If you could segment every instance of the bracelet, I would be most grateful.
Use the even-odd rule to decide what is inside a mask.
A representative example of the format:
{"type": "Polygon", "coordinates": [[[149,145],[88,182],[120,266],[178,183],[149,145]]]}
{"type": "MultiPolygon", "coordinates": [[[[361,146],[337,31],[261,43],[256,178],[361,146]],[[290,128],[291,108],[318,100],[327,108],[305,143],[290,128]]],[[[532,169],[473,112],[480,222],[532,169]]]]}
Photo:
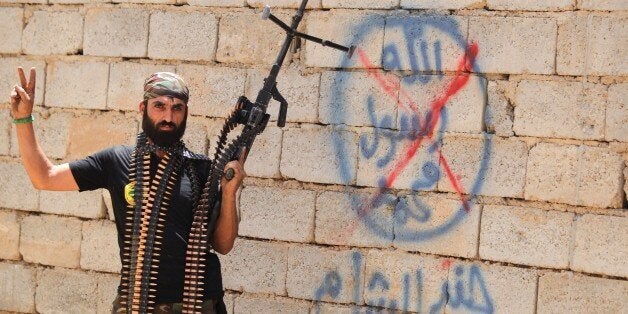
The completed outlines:
{"type": "Polygon", "coordinates": [[[23,118],[13,119],[12,123],[13,122],[15,124],[22,124],[31,123],[34,121],[34,117],[32,114],[28,116],[23,118]]]}

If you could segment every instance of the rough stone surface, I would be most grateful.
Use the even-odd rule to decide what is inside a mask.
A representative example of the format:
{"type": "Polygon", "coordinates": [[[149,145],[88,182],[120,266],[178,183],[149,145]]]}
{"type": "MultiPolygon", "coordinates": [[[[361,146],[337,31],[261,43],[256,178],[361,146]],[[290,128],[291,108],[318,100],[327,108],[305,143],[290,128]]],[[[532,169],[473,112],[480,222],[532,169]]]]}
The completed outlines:
{"type": "Polygon", "coordinates": [[[0,311],[5,311],[26,312],[31,313],[35,311],[35,290],[37,285],[36,278],[36,269],[23,265],[0,262],[0,294],[0,311]]]}
{"type": "MultiPolygon", "coordinates": [[[[345,124],[355,126],[374,126],[393,129],[396,125],[397,108],[396,97],[388,95],[375,80],[371,79],[366,73],[354,72],[323,72],[321,79],[319,110],[319,121],[325,124],[345,124]]],[[[396,82],[398,85],[398,78],[395,78],[396,82]]]]}
{"type": "Polygon", "coordinates": [[[584,310],[594,313],[620,313],[628,307],[628,281],[624,281],[591,277],[570,273],[548,273],[539,277],[537,313],[571,313],[580,312],[584,310]]]}
{"type": "Polygon", "coordinates": [[[70,268],[79,268],[81,236],[81,221],[75,218],[68,218],[49,215],[44,215],[40,216],[28,216],[23,218],[21,226],[20,251],[25,262],[37,263],[54,266],[60,266],[70,268]]]}
{"type": "Polygon", "coordinates": [[[543,0],[487,0],[487,5],[489,9],[496,10],[514,10],[537,11],[555,11],[570,10],[575,8],[576,2],[575,0],[561,0],[548,2],[543,0]]]}
{"type": "Polygon", "coordinates": [[[38,211],[38,198],[39,191],[34,189],[22,164],[20,163],[8,163],[0,162],[0,207],[5,208],[33,211],[38,211]]]}
{"type": "Polygon", "coordinates": [[[205,118],[201,118],[192,116],[188,116],[186,126],[186,130],[182,139],[186,145],[187,148],[193,152],[200,153],[207,155],[208,139],[208,124],[205,118]]]}
{"type": "Polygon", "coordinates": [[[108,219],[112,221],[116,221],[115,220],[112,203],[110,193],[105,189],[99,189],[101,190],[104,204],[107,210],[108,219]]]}
{"type": "MultiPolygon", "coordinates": [[[[36,136],[40,145],[48,158],[65,158],[69,137],[69,132],[68,125],[73,116],[70,112],[55,112],[46,117],[42,114],[37,113],[33,114],[36,121],[34,127],[36,136]]],[[[11,154],[14,156],[20,156],[19,148],[19,144],[17,140],[17,132],[14,128],[12,131],[11,144],[11,154]]]]}
{"type": "Polygon", "coordinates": [[[13,128],[11,122],[10,109],[0,109],[0,119],[5,122],[0,122],[0,155],[9,155],[11,151],[11,132],[13,128]]]}
{"type": "Polygon", "coordinates": [[[36,297],[36,308],[39,313],[58,312],[85,313],[94,312],[98,303],[98,277],[78,270],[72,270],[60,268],[54,268],[50,269],[45,269],[39,273],[36,297]]]}
{"type": "Polygon", "coordinates": [[[118,56],[131,57],[145,57],[147,53],[149,18],[149,12],[141,9],[121,8],[112,9],[106,8],[93,8],[88,10],[85,15],[84,50],[85,55],[105,56],[120,57],[118,56]]]}
{"type": "Polygon", "coordinates": [[[565,15],[562,19],[558,19],[558,32],[556,40],[557,44],[556,61],[556,69],[558,74],[569,75],[580,75],[585,73],[587,64],[586,60],[587,56],[587,25],[588,15],[585,13],[575,13],[565,15]]]}
{"type": "Polygon", "coordinates": [[[552,74],[554,70],[556,49],[556,39],[557,26],[556,21],[550,18],[522,17],[471,17],[469,25],[469,40],[478,43],[480,52],[477,58],[475,68],[484,73],[514,73],[552,74]],[[534,46],[535,54],[528,53],[534,46]]]}
{"type": "Polygon", "coordinates": [[[500,81],[496,82],[492,81],[488,83],[488,100],[484,120],[488,133],[493,133],[499,136],[509,137],[514,135],[513,130],[514,110],[513,106],[505,94],[503,86],[506,82],[500,81]]]}
{"type": "Polygon", "coordinates": [[[119,273],[121,268],[117,238],[116,224],[106,220],[99,221],[87,221],[83,223],[82,230],[81,252],[80,263],[81,268],[85,269],[115,273],[119,273]]]}
{"type": "Polygon", "coordinates": [[[207,6],[214,7],[212,6],[223,7],[241,7],[245,6],[246,2],[246,0],[188,0],[186,1],[189,5],[196,6],[207,6]]]}
{"type": "Polygon", "coordinates": [[[628,266],[625,262],[628,258],[628,222],[628,218],[586,214],[576,221],[575,232],[575,243],[571,265],[571,269],[588,273],[594,273],[615,276],[628,277],[628,266]]]}
{"type": "Polygon", "coordinates": [[[68,155],[73,158],[79,158],[96,152],[109,146],[135,143],[135,139],[138,125],[136,121],[118,113],[111,112],[106,114],[96,115],[83,115],[75,117],[70,123],[69,127],[70,131],[70,144],[68,147],[68,155]]]}
{"type": "Polygon", "coordinates": [[[605,136],[606,140],[611,141],[615,140],[617,141],[628,142],[628,84],[619,84],[609,87],[608,94],[608,100],[606,110],[606,134],[605,136]]]}
{"type": "Polygon", "coordinates": [[[347,8],[370,9],[390,9],[395,8],[398,4],[399,0],[336,0],[322,0],[322,4],[323,8],[347,8]]]}
{"type": "Polygon", "coordinates": [[[139,102],[143,100],[143,88],[145,79],[152,73],[165,71],[168,72],[175,72],[175,66],[137,63],[129,62],[118,62],[110,64],[110,73],[108,86],[107,103],[107,108],[110,109],[126,111],[138,111],[139,102]]]}
{"type": "Polygon", "coordinates": [[[401,8],[408,9],[448,9],[452,10],[470,8],[475,8],[484,6],[484,0],[401,0],[400,3],[401,8]]]}
{"type": "MultiPolygon", "coordinates": [[[[216,54],[217,62],[232,63],[257,64],[273,65],[273,64],[285,38],[285,32],[280,28],[276,26],[269,20],[263,20],[259,18],[258,13],[251,12],[229,13],[222,16],[219,23],[220,34],[216,54]]],[[[272,13],[283,21],[289,22],[288,15],[278,12],[272,13]]],[[[286,56],[286,60],[290,60],[290,53],[286,56]]]]}
{"type": "Polygon", "coordinates": [[[111,313],[112,305],[115,298],[117,294],[117,290],[120,280],[120,276],[111,274],[102,274],[98,276],[97,297],[98,295],[97,312],[99,314],[107,314],[111,313]]]}
{"type": "Polygon", "coordinates": [[[479,256],[484,259],[507,262],[511,263],[560,269],[568,266],[569,260],[573,213],[561,212],[519,207],[488,205],[483,208],[480,237],[479,256]]]}
{"type": "Polygon", "coordinates": [[[300,242],[311,242],[314,228],[315,195],[314,191],[257,187],[251,186],[243,189],[240,198],[241,221],[239,227],[239,235],[267,239],[300,242]]]}
{"type": "Polygon", "coordinates": [[[20,226],[17,215],[15,211],[6,211],[2,210],[0,213],[0,259],[15,260],[20,260],[19,248],[20,226]]]}
{"type": "Polygon", "coordinates": [[[445,162],[441,159],[440,168],[440,180],[437,188],[442,191],[459,192],[452,183],[454,179],[462,188],[463,193],[508,197],[522,197],[526,178],[527,148],[524,142],[514,139],[501,139],[497,137],[490,136],[483,138],[452,137],[444,138],[444,146],[442,154],[454,178],[450,177],[445,162]]]}
{"type": "MultiPolygon", "coordinates": [[[[249,6],[256,7],[263,7],[268,4],[272,8],[280,7],[283,8],[299,8],[301,1],[297,0],[246,0],[246,2],[249,6]]],[[[307,4],[306,8],[310,9],[319,8],[321,7],[321,0],[310,0],[307,4]]]]}
{"type": "Polygon", "coordinates": [[[237,297],[235,301],[235,305],[233,313],[308,313],[311,307],[311,303],[303,300],[296,300],[283,297],[270,297],[262,295],[257,296],[245,293],[237,297]]]}
{"type": "Polygon", "coordinates": [[[105,209],[102,198],[102,192],[97,190],[93,191],[77,192],[41,191],[40,194],[40,211],[44,213],[82,217],[87,218],[103,218],[105,215],[105,209]]]}
{"type": "Polygon", "coordinates": [[[480,133],[483,129],[483,115],[486,102],[486,80],[474,75],[469,77],[465,85],[455,94],[448,98],[437,124],[432,129],[425,126],[428,115],[434,116],[433,107],[436,99],[442,99],[443,95],[450,87],[455,78],[435,75],[405,76],[401,82],[400,100],[403,104],[398,116],[399,129],[404,130],[418,129],[409,122],[419,118],[418,130],[470,133],[480,133]],[[416,111],[419,113],[417,118],[416,111]]]}
{"type": "MultiPolygon", "coordinates": [[[[293,66],[283,67],[277,80],[277,88],[287,101],[289,105],[286,117],[286,122],[305,122],[314,123],[318,122],[319,86],[321,75],[317,73],[309,74],[302,74],[300,70],[293,66]]],[[[247,74],[246,95],[253,102],[263,85],[263,80],[268,74],[268,70],[250,69],[247,74]]],[[[271,114],[270,121],[277,121],[279,110],[279,101],[272,101],[269,105],[267,113],[271,114]]]]}
{"type": "Polygon", "coordinates": [[[577,205],[619,208],[622,202],[622,173],[623,163],[619,155],[605,148],[544,143],[540,143],[532,148],[528,159],[525,194],[525,198],[531,200],[542,200],[577,205]]]}
{"type": "Polygon", "coordinates": [[[448,269],[441,267],[442,259],[399,252],[388,252],[371,250],[366,256],[366,267],[364,279],[364,297],[366,305],[383,306],[394,309],[424,313],[429,312],[432,307],[437,308],[436,304],[443,298],[441,288],[447,284],[448,269]],[[408,287],[404,287],[404,281],[408,282],[408,287]]]}
{"type": "Polygon", "coordinates": [[[357,137],[354,133],[326,128],[313,128],[311,129],[285,129],[282,148],[280,169],[283,176],[296,179],[300,181],[339,184],[345,184],[354,182],[356,174],[357,142],[357,137]],[[341,151],[336,150],[335,147],[342,147],[341,151]]]}
{"type": "MultiPolygon", "coordinates": [[[[410,70],[414,72],[425,71],[455,71],[464,55],[466,48],[465,41],[468,28],[468,19],[464,17],[444,16],[440,15],[428,16],[408,16],[401,15],[386,18],[386,28],[384,38],[384,46],[383,65],[385,69],[396,70],[410,70]]],[[[418,77],[421,84],[437,78],[435,75],[425,77],[418,77]]]]}
{"type": "Polygon", "coordinates": [[[288,252],[288,247],[282,244],[256,241],[241,239],[237,239],[233,249],[229,254],[220,257],[223,273],[223,284],[226,289],[255,293],[269,293],[279,295],[285,295],[286,277],[287,268],[286,263],[288,252]]]}
{"type": "Polygon", "coordinates": [[[157,59],[204,60],[213,60],[216,47],[218,32],[218,21],[215,15],[211,13],[197,12],[152,12],[150,19],[150,33],[148,47],[148,58],[157,59]]]}
{"type": "Polygon", "coordinates": [[[628,10],[628,3],[622,0],[579,0],[578,3],[579,8],[587,10],[628,10]]]}
{"type": "Polygon", "coordinates": [[[81,109],[105,109],[106,105],[107,87],[109,71],[109,65],[105,63],[92,61],[88,62],[72,62],[54,61],[49,63],[47,69],[46,92],[46,105],[52,107],[76,108],[81,109]]]}
{"type": "Polygon", "coordinates": [[[349,68],[364,68],[368,66],[360,61],[362,53],[375,67],[381,66],[382,48],[382,42],[384,35],[384,29],[385,21],[384,17],[376,13],[356,13],[346,10],[331,10],[323,12],[314,12],[305,17],[306,32],[336,43],[347,46],[354,45],[359,48],[352,59],[347,60],[347,54],[312,42],[306,42],[302,58],[308,67],[349,68]],[[359,38],[365,36],[367,38],[359,38]]]}
{"type": "Polygon", "coordinates": [[[464,207],[460,200],[447,199],[436,194],[428,196],[411,195],[403,197],[395,209],[394,230],[395,235],[394,246],[407,251],[415,251],[434,254],[472,258],[476,257],[479,238],[481,207],[475,204],[469,204],[469,212],[464,211],[464,207]],[[451,221],[457,222],[453,227],[442,232],[438,230],[451,221]]]}
{"type": "Polygon", "coordinates": [[[245,172],[250,176],[270,178],[275,178],[280,177],[280,156],[282,148],[282,140],[283,132],[281,128],[271,125],[266,127],[263,133],[257,136],[253,146],[245,164],[245,172]]]}
{"type": "Polygon", "coordinates": [[[15,7],[4,7],[0,9],[0,18],[3,22],[0,28],[0,38],[4,38],[0,44],[0,53],[19,53],[21,50],[22,41],[23,13],[23,9],[15,7]]]}
{"type": "Polygon", "coordinates": [[[223,67],[213,67],[194,65],[179,65],[176,72],[181,75],[186,81],[191,92],[189,103],[190,114],[225,118],[230,114],[231,110],[236,104],[238,97],[244,94],[244,89],[246,77],[246,71],[242,69],[223,67]]]}
{"type": "Polygon", "coordinates": [[[515,98],[514,121],[513,131],[518,135],[542,137],[571,138],[589,140],[599,140],[604,138],[604,126],[606,99],[606,88],[602,85],[574,82],[528,81],[521,81],[518,86],[515,98]]]}
{"type": "Polygon", "coordinates": [[[468,313],[474,310],[483,309],[497,313],[535,313],[537,290],[537,280],[538,276],[536,271],[528,269],[495,265],[489,265],[478,263],[456,262],[449,268],[449,287],[450,298],[447,306],[446,313],[468,313]],[[458,282],[462,284],[463,289],[456,291],[458,282]],[[465,302],[458,302],[454,300],[468,300],[465,302]]]}
{"type": "Polygon", "coordinates": [[[9,99],[8,96],[15,85],[19,83],[19,78],[17,72],[17,67],[21,66],[25,69],[25,73],[28,77],[28,72],[32,66],[36,68],[37,82],[35,92],[35,105],[37,106],[41,105],[44,98],[44,91],[46,79],[46,63],[42,60],[34,60],[29,58],[17,57],[4,57],[0,59],[0,90],[5,91],[7,95],[5,99],[2,99],[2,103],[8,103],[9,99]]]}
{"type": "Polygon", "coordinates": [[[23,32],[23,43],[22,48],[26,54],[42,55],[59,54],[75,54],[82,48],[83,32],[83,16],[80,12],[68,11],[35,11],[29,20],[23,32]]]}
{"type": "Polygon", "coordinates": [[[316,224],[315,236],[316,242],[325,244],[370,247],[390,247],[393,239],[393,210],[396,204],[396,199],[392,194],[381,195],[381,201],[373,204],[374,195],[353,193],[325,192],[317,196],[316,209],[316,224]]]}
{"type": "Polygon", "coordinates": [[[593,16],[589,26],[589,40],[587,44],[588,52],[586,61],[587,67],[587,74],[594,75],[628,75],[628,62],[626,62],[628,54],[625,48],[628,44],[628,17],[617,17],[593,16]]]}
{"type": "MultiPolygon", "coordinates": [[[[353,294],[356,288],[361,296],[362,287],[360,279],[353,276],[354,272],[352,259],[358,256],[361,260],[361,254],[354,250],[345,250],[341,251],[312,246],[293,245],[289,247],[288,256],[288,271],[286,284],[289,297],[312,300],[327,301],[332,301],[335,303],[345,303],[354,302],[353,294]],[[338,279],[342,280],[342,285],[341,289],[334,289],[334,298],[327,293],[328,288],[338,279]]],[[[363,274],[363,262],[358,265],[358,271],[360,278],[363,274]]]]}

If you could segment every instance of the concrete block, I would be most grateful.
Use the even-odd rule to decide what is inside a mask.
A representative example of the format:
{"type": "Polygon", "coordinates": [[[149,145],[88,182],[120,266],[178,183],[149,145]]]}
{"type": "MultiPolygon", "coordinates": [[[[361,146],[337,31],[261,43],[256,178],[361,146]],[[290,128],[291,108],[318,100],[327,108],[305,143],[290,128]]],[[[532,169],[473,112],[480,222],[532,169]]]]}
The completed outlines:
{"type": "Polygon", "coordinates": [[[479,238],[481,207],[475,204],[469,204],[469,211],[466,212],[461,201],[446,198],[437,194],[423,196],[411,195],[403,197],[395,209],[394,230],[395,234],[394,241],[394,246],[407,251],[414,251],[434,254],[472,258],[476,257],[479,238]],[[443,227],[451,223],[455,225],[448,229],[443,227]]]}
{"type": "Polygon", "coordinates": [[[354,68],[381,67],[381,62],[385,20],[383,16],[377,13],[347,10],[314,11],[305,18],[306,33],[346,46],[353,45],[359,48],[352,59],[347,59],[347,54],[312,42],[305,42],[303,59],[307,67],[348,68],[354,68]],[[360,53],[369,59],[371,64],[365,64],[361,62],[360,53]]]}
{"type": "Polygon", "coordinates": [[[487,5],[490,10],[512,10],[521,11],[519,10],[528,11],[558,11],[571,10],[575,8],[576,2],[575,0],[561,0],[549,2],[541,0],[487,0],[487,5]]]}
{"type": "Polygon", "coordinates": [[[257,177],[276,178],[280,176],[280,158],[283,132],[281,128],[273,126],[267,126],[263,133],[256,137],[255,145],[253,146],[251,151],[245,164],[245,171],[247,175],[257,177]]]}
{"type": "Polygon", "coordinates": [[[357,136],[352,132],[337,130],[332,130],[328,128],[313,128],[311,129],[284,129],[280,168],[282,176],[305,182],[340,184],[349,184],[354,182],[356,176],[357,144],[357,136]]]}
{"type": "Polygon", "coordinates": [[[628,259],[626,248],[628,248],[628,217],[618,217],[586,214],[575,222],[575,243],[571,265],[571,269],[588,273],[595,273],[604,275],[628,277],[628,265],[624,262],[628,259]]]}
{"type": "Polygon", "coordinates": [[[427,116],[436,116],[432,109],[436,101],[442,99],[445,92],[449,90],[452,83],[455,79],[454,77],[444,77],[436,75],[405,76],[401,82],[400,100],[407,106],[399,111],[398,118],[399,130],[411,130],[415,129],[409,121],[419,118],[418,130],[470,133],[479,133],[483,131],[483,124],[484,108],[486,104],[486,88],[487,84],[485,79],[474,75],[470,76],[464,86],[456,93],[448,98],[436,125],[431,128],[426,126],[427,116]]]}
{"type": "Polygon", "coordinates": [[[223,284],[226,289],[255,293],[267,293],[279,295],[285,295],[288,247],[282,244],[256,241],[237,238],[233,249],[229,254],[220,257],[223,273],[223,284]]]}
{"type": "MultiPolygon", "coordinates": [[[[319,73],[305,74],[301,74],[299,69],[293,66],[283,67],[277,82],[277,88],[287,101],[289,105],[286,117],[286,122],[305,122],[314,123],[318,122],[318,116],[319,88],[321,75],[319,73]]],[[[269,73],[267,70],[249,69],[247,75],[246,91],[245,95],[253,102],[263,85],[263,80],[269,73]]],[[[279,101],[272,101],[269,105],[267,113],[271,114],[271,121],[277,121],[279,110],[279,101]]]]}
{"type": "Polygon", "coordinates": [[[619,0],[579,0],[578,3],[578,8],[586,10],[601,10],[605,11],[624,10],[628,10],[628,5],[625,1],[619,0]]]}
{"type": "Polygon", "coordinates": [[[194,6],[199,6],[220,7],[242,7],[246,5],[246,0],[188,0],[186,1],[189,5],[194,6]]]}
{"type": "MultiPolygon", "coordinates": [[[[103,3],[107,3],[112,1],[108,0],[48,0],[48,3],[55,4],[88,4],[103,3]]],[[[117,0],[114,2],[122,2],[125,0],[117,0]]]]}
{"type": "Polygon", "coordinates": [[[59,268],[54,268],[50,269],[45,269],[39,273],[36,294],[36,310],[41,313],[56,312],[89,313],[94,311],[98,303],[98,276],[81,271],[59,268]]]}
{"type": "Polygon", "coordinates": [[[444,137],[444,141],[440,163],[440,179],[438,185],[438,190],[443,191],[506,197],[519,197],[523,196],[526,177],[526,165],[528,157],[528,149],[524,142],[514,139],[501,139],[497,137],[489,136],[482,138],[468,138],[456,136],[444,137]],[[455,186],[454,182],[462,188],[460,192],[455,186]]]}
{"type": "Polygon", "coordinates": [[[433,9],[452,10],[463,9],[480,8],[484,6],[485,0],[401,0],[400,5],[402,9],[433,9]]]}
{"type": "Polygon", "coordinates": [[[508,206],[486,205],[483,209],[481,224],[479,254],[481,259],[485,259],[534,266],[554,268],[567,268],[569,260],[572,225],[574,214],[566,212],[546,211],[538,209],[508,206]]]}
{"type": "Polygon", "coordinates": [[[588,15],[583,13],[564,14],[562,18],[557,20],[558,24],[558,34],[556,39],[557,43],[556,62],[556,69],[558,74],[565,75],[581,75],[586,73],[587,57],[587,47],[588,33],[587,26],[588,15]]]}
{"type": "Polygon", "coordinates": [[[557,202],[576,205],[619,208],[621,204],[622,161],[620,156],[607,148],[539,143],[531,149],[527,167],[525,198],[529,200],[540,200],[557,202]]]}
{"type": "Polygon", "coordinates": [[[449,283],[448,287],[449,295],[446,311],[448,313],[468,313],[472,311],[481,311],[499,313],[535,313],[537,293],[537,271],[528,269],[495,265],[489,265],[478,263],[456,262],[449,269],[449,283]]]}
{"type": "Polygon", "coordinates": [[[36,3],[43,4],[47,3],[47,0],[6,0],[3,2],[12,3],[36,3]]]}
{"type": "Polygon", "coordinates": [[[319,302],[314,302],[313,307],[313,311],[317,311],[314,313],[326,313],[347,314],[351,314],[356,312],[361,313],[377,313],[379,309],[373,307],[350,305],[344,305],[331,303],[319,302]]]}
{"type": "Polygon", "coordinates": [[[117,232],[115,223],[105,220],[89,221],[83,222],[82,230],[81,253],[80,264],[82,269],[86,269],[114,273],[119,273],[121,268],[119,252],[117,232]]]}
{"type": "Polygon", "coordinates": [[[242,215],[238,233],[242,236],[297,242],[311,242],[314,229],[315,191],[269,188],[250,186],[242,190],[240,198],[240,208],[242,215]]]}
{"type": "Polygon", "coordinates": [[[94,191],[79,192],[75,191],[70,192],[48,191],[40,191],[40,211],[44,213],[73,216],[88,218],[103,218],[105,215],[105,207],[103,203],[101,191],[96,190],[94,191]]]}
{"type": "Polygon", "coordinates": [[[107,215],[109,220],[111,221],[115,221],[115,215],[114,217],[113,207],[110,194],[107,189],[99,189],[102,193],[103,201],[105,206],[107,210],[107,215]]]}
{"type": "Polygon", "coordinates": [[[366,305],[381,306],[391,309],[424,313],[428,312],[443,296],[443,291],[447,286],[448,270],[442,266],[442,259],[399,252],[371,250],[366,256],[366,265],[364,287],[364,297],[366,305]]]}
{"type": "Polygon", "coordinates": [[[308,313],[311,307],[311,303],[306,301],[274,296],[256,295],[244,293],[236,298],[235,302],[234,313],[308,313]]]}
{"type": "Polygon", "coordinates": [[[618,37],[618,34],[628,34],[628,17],[616,16],[593,16],[590,21],[588,33],[589,34],[587,56],[586,60],[587,64],[587,74],[592,75],[624,75],[628,74],[628,64],[626,61],[626,52],[625,48],[628,43],[628,37],[624,35],[618,37]]]}
{"type": "Polygon", "coordinates": [[[107,109],[127,111],[138,111],[139,102],[143,100],[143,92],[144,82],[147,77],[153,73],[165,71],[168,72],[175,72],[175,66],[136,63],[132,62],[119,62],[110,64],[110,73],[108,86],[107,103],[107,109]]]}
{"type": "Polygon", "coordinates": [[[366,0],[368,1],[360,0],[322,0],[322,4],[323,8],[338,8],[371,9],[392,9],[397,7],[399,3],[399,0],[366,0]]]}
{"type": "Polygon", "coordinates": [[[38,211],[38,197],[39,191],[33,188],[32,184],[22,164],[18,163],[6,163],[2,162],[0,165],[0,207],[5,208],[33,211],[38,211]]]}
{"type": "Polygon", "coordinates": [[[427,140],[422,140],[418,148],[410,158],[407,153],[418,138],[408,131],[394,131],[374,128],[371,132],[360,133],[357,178],[357,184],[363,186],[379,187],[389,185],[393,188],[420,190],[426,191],[435,190],[439,175],[437,167],[438,163],[438,156],[430,151],[431,142],[427,140]],[[396,175],[392,181],[393,174],[396,175]]]}
{"type": "Polygon", "coordinates": [[[152,12],[150,20],[150,34],[148,46],[148,57],[154,59],[174,59],[195,61],[200,60],[214,60],[218,33],[218,20],[214,14],[206,12],[152,12]]]}
{"type": "Polygon", "coordinates": [[[608,101],[606,109],[606,129],[605,140],[610,141],[615,140],[624,142],[628,142],[628,84],[624,83],[625,84],[618,84],[610,86],[608,92],[608,101]]]}
{"type": "MultiPolygon", "coordinates": [[[[36,136],[39,143],[48,158],[65,158],[67,149],[69,136],[68,131],[68,125],[74,114],[67,112],[56,112],[48,116],[38,113],[34,113],[35,121],[34,127],[36,136]]],[[[11,140],[11,154],[14,156],[20,156],[19,145],[17,138],[16,130],[13,130],[11,140]]]]}
{"type": "Polygon", "coordinates": [[[75,218],[68,218],[49,215],[43,215],[41,216],[28,216],[23,218],[21,226],[20,251],[24,260],[28,262],[54,266],[60,266],[70,268],[79,268],[81,237],[81,221],[75,218]]]}
{"type": "Polygon", "coordinates": [[[325,124],[345,124],[355,126],[373,126],[385,128],[395,128],[397,113],[397,96],[387,94],[376,80],[370,78],[368,74],[359,72],[337,72],[322,72],[319,105],[319,121],[325,124]]]}
{"type": "MultiPolygon", "coordinates": [[[[280,7],[283,8],[299,8],[301,1],[297,0],[246,0],[247,4],[252,7],[263,7],[268,4],[272,8],[280,7]]],[[[311,9],[321,8],[321,0],[312,0],[308,2],[306,8],[311,9]]]]}
{"type": "Polygon", "coordinates": [[[2,210],[0,213],[0,259],[13,260],[20,260],[19,248],[20,226],[17,215],[15,211],[6,211],[2,210]]]}
{"type": "MultiPolygon", "coordinates": [[[[228,63],[259,64],[272,65],[285,38],[285,32],[269,20],[262,20],[257,13],[250,11],[230,13],[221,16],[219,24],[220,32],[220,37],[217,45],[216,56],[217,62],[228,63]]],[[[277,17],[290,25],[289,15],[282,12],[273,12],[277,17]]],[[[285,60],[291,60],[291,55],[289,52],[285,60]]]]}
{"type": "Polygon", "coordinates": [[[24,53],[38,55],[63,54],[75,54],[82,48],[83,34],[83,16],[80,12],[72,11],[35,11],[29,19],[27,24],[23,32],[23,46],[24,53]]]}
{"type": "Polygon", "coordinates": [[[580,312],[584,309],[589,312],[594,313],[620,313],[628,307],[628,298],[625,297],[628,293],[628,281],[592,277],[570,273],[549,273],[542,275],[539,279],[537,313],[571,313],[580,312]]]}
{"type": "Polygon", "coordinates": [[[0,265],[0,294],[0,310],[6,311],[25,312],[31,313],[35,311],[35,303],[36,275],[36,269],[27,266],[2,262],[0,265]]]}
{"type": "Polygon", "coordinates": [[[4,122],[0,122],[0,155],[9,155],[11,152],[11,132],[13,128],[11,121],[12,119],[10,114],[10,110],[8,108],[4,109],[0,109],[0,119],[4,122]]]}
{"type": "Polygon", "coordinates": [[[315,236],[316,242],[332,245],[340,245],[366,247],[390,247],[393,240],[393,210],[397,201],[396,197],[386,193],[377,200],[375,195],[352,193],[344,193],[327,191],[319,195],[316,202],[316,223],[315,236]]]}
{"type": "Polygon", "coordinates": [[[323,301],[330,301],[336,303],[346,303],[355,302],[354,297],[355,290],[361,297],[362,282],[361,278],[364,272],[363,262],[357,262],[355,258],[362,259],[361,254],[354,250],[336,250],[313,246],[291,245],[288,252],[288,271],[286,284],[288,296],[294,298],[323,301]],[[353,275],[357,273],[357,278],[353,275]]]}
{"type": "Polygon", "coordinates": [[[499,136],[509,137],[514,135],[513,131],[514,109],[513,105],[509,101],[502,86],[506,84],[505,82],[501,81],[496,82],[492,81],[488,83],[487,89],[488,99],[484,120],[488,133],[493,133],[499,136]]]}
{"type": "Polygon", "coordinates": [[[137,121],[119,113],[113,112],[109,112],[98,115],[83,115],[74,117],[71,121],[69,126],[70,132],[70,143],[68,147],[68,156],[72,158],[79,158],[96,152],[110,146],[134,143],[137,131],[137,121]]]}
{"type": "MultiPolygon", "coordinates": [[[[429,16],[410,16],[403,15],[386,17],[386,26],[384,38],[383,68],[393,70],[410,70],[414,72],[431,71],[437,72],[448,71],[456,71],[466,51],[466,36],[468,29],[468,18],[462,17],[435,15],[429,16]]],[[[419,83],[426,83],[433,79],[442,78],[441,76],[429,76],[413,77],[412,83],[419,79],[419,83]]]]}
{"type": "Polygon", "coordinates": [[[0,45],[0,53],[21,53],[23,20],[23,9],[15,7],[4,7],[0,9],[0,18],[3,22],[0,28],[0,37],[4,39],[0,45]]]}
{"type": "Polygon", "coordinates": [[[107,314],[111,313],[112,306],[117,294],[117,290],[120,280],[120,276],[111,274],[99,274],[97,285],[98,283],[97,291],[98,301],[96,311],[99,314],[107,314]]]}
{"type": "MultiPolygon", "coordinates": [[[[170,0],[114,0],[111,2],[118,3],[133,3],[154,4],[169,4],[173,5],[178,3],[176,2],[182,3],[183,5],[184,1],[170,0]]],[[[105,0],[98,0],[101,1],[107,1],[105,0]]]]}
{"type": "Polygon", "coordinates": [[[189,113],[193,115],[198,115],[225,118],[229,116],[232,108],[236,105],[238,97],[244,94],[244,89],[246,77],[246,71],[242,69],[222,67],[213,67],[194,65],[179,65],[176,72],[184,77],[191,92],[189,103],[189,113]]]}
{"type": "Polygon", "coordinates": [[[106,109],[107,86],[109,71],[109,65],[102,62],[70,62],[54,61],[49,63],[47,68],[46,93],[46,105],[50,107],[79,108],[78,109],[106,109]]]}
{"type": "Polygon", "coordinates": [[[521,73],[544,74],[553,74],[555,65],[557,24],[555,20],[550,18],[522,17],[471,17],[469,25],[469,40],[478,44],[479,51],[475,67],[484,73],[505,73],[516,74],[521,73]]]}
{"type": "MultiPolygon", "coordinates": [[[[46,78],[46,73],[45,69],[46,65],[45,61],[33,60],[20,57],[15,58],[11,57],[0,58],[0,90],[5,91],[9,95],[15,84],[19,84],[19,77],[17,73],[17,67],[21,66],[25,69],[25,73],[27,77],[31,67],[35,67],[37,73],[35,93],[35,105],[40,106],[44,98],[44,93],[46,78]]],[[[8,103],[9,100],[7,95],[6,102],[8,103]]]]}
{"type": "Polygon", "coordinates": [[[91,8],[85,13],[84,50],[84,54],[87,55],[121,57],[145,57],[147,54],[147,45],[149,37],[148,31],[149,23],[149,12],[145,10],[126,8],[121,9],[117,8],[113,9],[107,8],[91,8]]]}
{"type": "Polygon", "coordinates": [[[207,155],[208,139],[208,124],[205,118],[201,118],[192,116],[188,116],[186,124],[186,130],[184,134],[182,139],[186,145],[188,149],[196,153],[207,155]]]}
{"type": "Polygon", "coordinates": [[[522,81],[518,85],[515,97],[514,122],[513,130],[517,135],[543,137],[572,138],[586,140],[601,140],[604,136],[604,129],[606,88],[602,85],[576,82],[528,81],[522,81]]]}

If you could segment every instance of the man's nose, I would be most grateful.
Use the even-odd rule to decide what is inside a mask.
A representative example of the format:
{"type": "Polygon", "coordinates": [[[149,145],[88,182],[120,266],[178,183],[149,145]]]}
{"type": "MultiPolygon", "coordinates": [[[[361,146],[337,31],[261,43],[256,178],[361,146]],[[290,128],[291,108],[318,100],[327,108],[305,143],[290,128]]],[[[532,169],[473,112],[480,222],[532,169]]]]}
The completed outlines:
{"type": "Polygon", "coordinates": [[[170,108],[168,108],[164,110],[163,116],[163,120],[167,122],[172,122],[173,120],[173,110],[170,108]]]}

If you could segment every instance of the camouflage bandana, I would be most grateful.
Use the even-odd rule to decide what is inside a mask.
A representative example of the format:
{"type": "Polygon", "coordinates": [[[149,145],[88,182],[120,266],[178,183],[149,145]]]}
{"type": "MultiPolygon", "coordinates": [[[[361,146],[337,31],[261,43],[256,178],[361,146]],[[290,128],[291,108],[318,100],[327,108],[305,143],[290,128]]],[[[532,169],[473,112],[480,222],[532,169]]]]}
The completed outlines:
{"type": "Polygon", "coordinates": [[[161,96],[171,96],[182,100],[187,103],[189,99],[189,91],[184,80],[179,76],[170,72],[156,72],[148,77],[145,81],[144,86],[144,100],[155,98],[161,96]]]}

